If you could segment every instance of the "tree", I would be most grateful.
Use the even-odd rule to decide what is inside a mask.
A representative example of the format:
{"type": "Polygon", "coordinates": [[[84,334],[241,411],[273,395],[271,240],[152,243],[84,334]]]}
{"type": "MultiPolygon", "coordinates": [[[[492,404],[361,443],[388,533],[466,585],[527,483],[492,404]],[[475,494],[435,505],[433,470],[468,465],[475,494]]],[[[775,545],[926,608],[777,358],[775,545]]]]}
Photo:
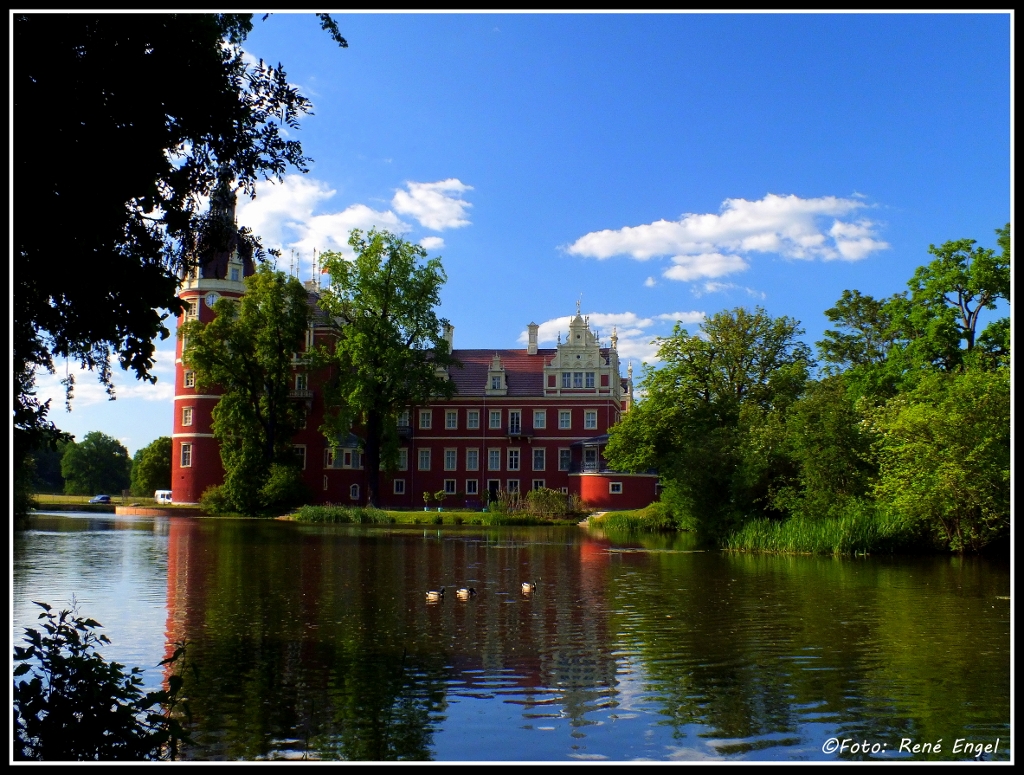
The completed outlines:
{"type": "Polygon", "coordinates": [[[97,430],[87,434],[81,442],[67,444],[61,463],[61,473],[65,480],[65,493],[73,495],[80,495],[104,493],[119,493],[130,485],[131,461],[127,450],[121,442],[97,430]]]}
{"type": "Polygon", "coordinates": [[[171,490],[172,450],[172,438],[164,436],[157,439],[147,446],[139,449],[134,456],[131,471],[131,489],[133,496],[152,496],[156,490],[171,490]]]}
{"type": "Polygon", "coordinates": [[[449,321],[438,318],[434,310],[440,303],[440,290],[446,279],[440,257],[427,259],[427,251],[388,232],[373,230],[365,235],[357,229],[351,232],[349,243],[357,254],[352,262],[339,253],[327,252],[322,255],[322,269],[329,274],[330,283],[322,292],[319,305],[333,323],[336,340],[332,349],[321,348],[320,362],[334,365],[336,377],[325,396],[335,409],[323,428],[330,441],[346,435],[352,425],[359,422],[365,434],[364,450],[369,504],[378,504],[380,468],[391,469],[397,464],[397,414],[404,408],[420,404],[435,396],[451,397],[456,391],[445,370],[456,364],[443,333],[449,321]]]}
{"type": "MultiPolygon", "coordinates": [[[[240,45],[252,28],[251,14],[86,14],[20,13],[13,16],[14,214],[14,360],[15,470],[23,467],[31,451],[54,442],[57,430],[47,419],[48,402],[39,403],[30,392],[36,370],[53,372],[54,358],[69,358],[96,372],[112,397],[111,356],[141,379],[153,382],[154,337],[170,335],[163,321],[181,311],[177,278],[192,265],[191,251],[207,219],[200,212],[200,199],[209,194],[218,176],[232,178],[252,196],[256,179],[279,176],[290,166],[307,169],[300,143],[288,136],[311,105],[288,81],[283,68],[262,63],[247,68],[240,45]],[[59,250],[54,248],[45,220],[60,212],[62,230],[59,250]],[[95,174],[82,174],[83,159],[91,160],[95,174]]],[[[341,46],[347,45],[329,15],[318,14],[324,27],[341,46]]],[[[68,407],[72,398],[73,379],[66,380],[68,407]]]]}
{"type": "Polygon", "coordinates": [[[239,301],[223,297],[214,306],[216,317],[206,325],[196,319],[181,326],[178,334],[186,340],[182,358],[194,372],[198,390],[218,388],[224,392],[213,411],[213,432],[219,443],[225,472],[224,493],[236,509],[246,514],[262,513],[283,506],[279,493],[294,493],[282,484],[281,477],[297,479],[291,439],[300,426],[303,410],[299,402],[289,396],[292,386],[293,354],[300,348],[310,324],[311,314],[308,294],[299,281],[262,263],[254,274],[245,278],[246,293],[239,301]],[[277,470],[282,467],[291,470],[291,474],[277,470]]]}
{"type": "Polygon", "coordinates": [[[664,366],[646,371],[640,386],[645,397],[611,430],[606,456],[612,467],[627,470],[658,469],[667,486],[668,499],[681,522],[711,535],[723,533],[753,513],[770,508],[770,484],[788,464],[779,447],[777,419],[801,393],[812,363],[809,348],[796,337],[803,333],[797,321],[787,317],[772,318],[759,306],[753,313],[741,308],[707,317],[696,336],[677,324],[671,337],[660,339],[658,355],[664,366]]]}
{"type": "Polygon", "coordinates": [[[991,371],[971,369],[958,373],[931,372],[912,390],[893,399],[869,414],[880,463],[876,496],[910,521],[924,528],[939,544],[955,551],[976,551],[1010,532],[1010,369],[991,371]]]}

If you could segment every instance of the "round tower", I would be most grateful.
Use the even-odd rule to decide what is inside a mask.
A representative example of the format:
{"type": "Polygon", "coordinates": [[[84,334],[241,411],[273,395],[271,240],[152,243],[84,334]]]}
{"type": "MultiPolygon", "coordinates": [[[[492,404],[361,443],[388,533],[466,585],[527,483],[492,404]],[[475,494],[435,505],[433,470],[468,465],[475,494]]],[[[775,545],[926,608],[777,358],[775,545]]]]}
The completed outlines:
{"type": "MultiPolygon", "coordinates": [[[[243,279],[255,272],[251,246],[240,237],[235,219],[235,195],[228,179],[222,178],[212,194],[207,226],[197,240],[195,251],[198,259],[194,269],[183,278],[179,295],[187,307],[178,320],[178,325],[195,318],[207,324],[214,317],[213,306],[220,297],[240,298],[245,290],[243,279]]],[[[198,503],[202,494],[208,487],[221,484],[224,476],[218,444],[212,433],[212,412],[219,399],[220,390],[208,389],[200,393],[196,388],[195,375],[182,360],[183,342],[179,335],[176,345],[174,410],[172,438],[172,498],[175,503],[198,503]]]]}

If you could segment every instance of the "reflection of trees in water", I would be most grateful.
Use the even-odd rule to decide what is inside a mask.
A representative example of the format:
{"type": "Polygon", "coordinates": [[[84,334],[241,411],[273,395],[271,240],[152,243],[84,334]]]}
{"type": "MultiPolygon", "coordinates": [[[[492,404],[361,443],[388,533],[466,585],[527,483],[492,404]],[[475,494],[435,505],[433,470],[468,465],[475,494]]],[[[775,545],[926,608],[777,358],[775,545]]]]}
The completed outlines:
{"type": "Polygon", "coordinates": [[[781,744],[796,744],[793,734],[803,724],[820,721],[842,735],[898,743],[902,736],[919,740],[1007,734],[1009,712],[1008,616],[997,615],[990,605],[1009,580],[980,559],[852,560],[748,555],[650,553],[621,555],[621,563],[613,569],[609,592],[615,610],[611,624],[619,632],[628,631],[648,678],[648,691],[663,699],[662,711],[679,735],[687,725],[698,724],[709,729],[708,736],[743,739],[786,734],[781,744]]]}

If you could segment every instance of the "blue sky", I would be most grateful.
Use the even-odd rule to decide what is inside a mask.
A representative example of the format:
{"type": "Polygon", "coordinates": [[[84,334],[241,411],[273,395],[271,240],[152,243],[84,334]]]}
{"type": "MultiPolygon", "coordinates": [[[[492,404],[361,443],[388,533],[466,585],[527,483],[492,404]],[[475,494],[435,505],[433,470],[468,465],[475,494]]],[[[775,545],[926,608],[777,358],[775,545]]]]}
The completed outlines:
{"type": "MultiPolygon", "coordinates": [[[[1010,220],[1010,15],[960,14],[434,14],[335,14],[349,48],[339,49],[311,15],[275,14],[255,27],[244,47],[251,56],[285,64],[289,78],[315,105],[295,134],[313,160],[309,173],[259,188],[256,201],[240,206],[239,218],[284,252],[283,269],[296,249],[303,280],[312,274],[312,249],[341,249],[351,227],[390,227],[442,256],[448,278],[440,313],[455,325],[455,347],[524,347],[526,323],[541,323],[541,338],[552,342],[579,300],[605,342],[617,326],[621,359],[654,362],[653,337],[667,335],[678,318],[694,331],[703,314],[755,304],[800,320],[812,345],[828,325],[823,313],[847,288],[882,297],[902,290],[916,267],[928,261],[928,244],[968,237],[995,248],[994,229],[1010,220]]],[[[52,419],[79,437],[95,429],[120,438],[132,452],[171,430],[173,355],[164,341],[153,387],[117,372],[118,399],[108,403],[92,376],[80,375],[72,414],[64,413],[55,377],[40,379],[41,394],[55,396],[52,419]]]]}

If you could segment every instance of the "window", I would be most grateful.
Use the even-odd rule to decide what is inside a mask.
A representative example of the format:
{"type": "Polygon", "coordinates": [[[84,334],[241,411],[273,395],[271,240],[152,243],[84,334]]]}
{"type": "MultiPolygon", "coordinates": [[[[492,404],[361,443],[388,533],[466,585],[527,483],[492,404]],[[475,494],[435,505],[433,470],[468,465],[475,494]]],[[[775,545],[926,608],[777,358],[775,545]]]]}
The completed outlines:
{"type": "Polygon", "coordinates": [[[584,425],[585,429],[597,429],[597,411],[585,411],[585,421],[584,425]]]}
{"type": "Polygon", "coordinates": [[[422,410],[419,414],[419,425],[420,429],[431,429],[432,413],[430,410],[422,410]]]}
{"type": "Polygon", "coordinates": [[[297,407],[298,421],[298,429],[304,430],[307,426],[307,413],[304,406],[297,407]]]}
{"type": "Polygon", "coordinates": [[[489,427],[492,429],[501,429],[501,414],[500,410],[489,411],[489,427]]]}
{"type": "Polygon", "coordinates": [[[566,471],[570,470],[571,458],[571,449],[563,448],[559,450],[559,471],[566,471]]]}
{"type": "Polygon", "coordinates": [[[477,495],[479,491],[478,490],[478,480],[474,479],[466,480],[466,495],[477,495]]]}
{"type": "Polygon", "coordinates": [[[191,426],[193,422],[193,407],[182,407],[182,426],[191,426]]]}
{"type": "Polygon", "coordinates": [[[444,479],[444,490],[445,494],[449,495],[453,495],[457,492],[456,481],[455,479],[444,479]]]}
{"type": "Polygon", "coordinates": [[[545,486],[545,480],[541,479],[534,479],[532,482],[532,489],[535,490],[543,489],[545,486]]]}
{"type": "Polygon", "coordinates": [[[534,429],[544,429],[546,426],[546,410],[535,410],[533,414],[533,425],[534,429]]]}
{"type": "Polygon", "coordinates": [[[508,432],[511,434],[517,434],[521,433],[521,411],[515,411],[509,410],[509,425],[508,432]]]}
{"type": "Polygon", "coordinates": [[[398,470],[404,471],[408,469],[408,449],[403,448],[398,450],[398,470]]]}
{"type": "Polygon", "coordinates": [[[184,387],[189,388],[195,388],[195,371],[184,371],[184,387]]]}
{"type": "Polygon", "coordinates": [[[559,411],[559,429],[571,429],[571,410],[566,411],[559,411]]]}
{"type": "Polygon", "coordinates": [[[350,450],[346,450],[343,454],[343,468],[352,468],[352,453],[350,450]]]}
{"type": "Polygon", "coordinates": [[[501,390],[501,376],[491,376],[491,390],[501,390]]]}
{"type": "Polygon", "coordinates": [[[561,493],[567,495],[568,493],[568,487],[561,487],[560,490],[561,493]]]}
{"type": "Polygon", "coordinates": [[[352,484],[349,489],[350,495],[350,500],[358,500],[359,498],[360,489],[358,484],[352,484]]]}
{"type": "Polygon", "coordinates": [[[193,299],[186,302],[187,306],[185,312],[185,319],[186,321],[198,319],[198,299],[193,299]]]}
{"type": "Polygon", "coordinates": [[[609,494],[622,494],[623,490],[622,483],[620,482],[609,482],[609,494]]]}
{"type": "Polygon", "coordinates": [[[583,372],[573,372],[573,388],[583,388],[583,372]]]}
{"type": "Polygon", "coordinates": [[[542,448],[533,450],[533,470],[537,471],[541,471],[545,470],[545,449],[542,448]]]}
{"type": "Polygon", "coordinates": [[[410,424],[410,417],[409,410],[404,410],[398,415],[397,427],[408,427],[410,424]]]}
{"type": "Polygon", "coordinates": [[[457,411],[446,411],[445,416],[445,425],[446,429],[458,429],[458,415],[457,411]]]}
{"type": "Polygon", "coordinates": [[[562,372],[562,383],[561,388],[571,388],[571,376],[569,372],[562,372]]]}
{"type": "Polygon", "coordinates": [[[506,489],[508,493],[519,493],[519,479],[507,479],[507,485],[506,489]]]}
{"type": "Polygon", "coordinates": [[[331,469],[329,468],[334,468],[335,458],[334,449],[329,447],[324,450],[324,468],[331,469]]]}
{"type": "Polygon", "coordinates": [[[328,490],[328,479],[327,475],[323,475],[323,490],[328,490]]]}
{"type": "Polygon", "coordinates": [[[405,479],[395,479],[393,482],[393,494],[405,494],[405,479]]]}
{"type": "Polygon", "coordinates": [[[586,372],[585,377],[585,387],[590,389],[595,387],[595,372],[586,372]]]}
{"type": "Polygon", "coordinates": [[[306,445],[293,445],[292,449],[295,455],[295,458],[302,470],[305,470],[306,466],[306,445]]]}
{"type": "Polygon", "coordinates": [[[452,471],[457,469],[457,449],[444,449],[444,470],[452,471]]]}
{"type": "Polygon", "coordinates": [[[519,449],[508,449],[508,466],[507,470],[512,471],[519,471],[520,453],[519,449]]]}
{"type": "Polygon", "coordinates": [[[307,376],[304,372],[296,375],[295,380],[295,387],[296,391],[305,391],[307,388],[307,376]]]}
{"type": "Polygon", "coordinates": [[[475,471],[479,469],[479,449],[466,449],[466,471],[475,471]]]}
{"type": "Polygon", "coordinates": [[[480,415],[478,410],[471,410],[467,412],[467,428],[472,429],[479,429],[480,425],[480,415]]]}
{"type": "Polygon", "coordinates": [[[430,453],[431,453],[430,449],[419,449],[418,466],[419,470],[430,470],[430,453]]]}
{"type": "Polygon", "coordinates": [[[501,470],[501,449],[488,449],[488,470],[501,470]]]}
{"type": "Polygon", "coordinates": [[[240,270],[236,267],[232,267],[230,270],[230,280],[237,283],[240,279],[240,270]]]}
{"type": "Polygon", "coordinates": [[[180,453],[180,467],[184,468],[192,466],[192,443],[182,443],[180,453]]]}

